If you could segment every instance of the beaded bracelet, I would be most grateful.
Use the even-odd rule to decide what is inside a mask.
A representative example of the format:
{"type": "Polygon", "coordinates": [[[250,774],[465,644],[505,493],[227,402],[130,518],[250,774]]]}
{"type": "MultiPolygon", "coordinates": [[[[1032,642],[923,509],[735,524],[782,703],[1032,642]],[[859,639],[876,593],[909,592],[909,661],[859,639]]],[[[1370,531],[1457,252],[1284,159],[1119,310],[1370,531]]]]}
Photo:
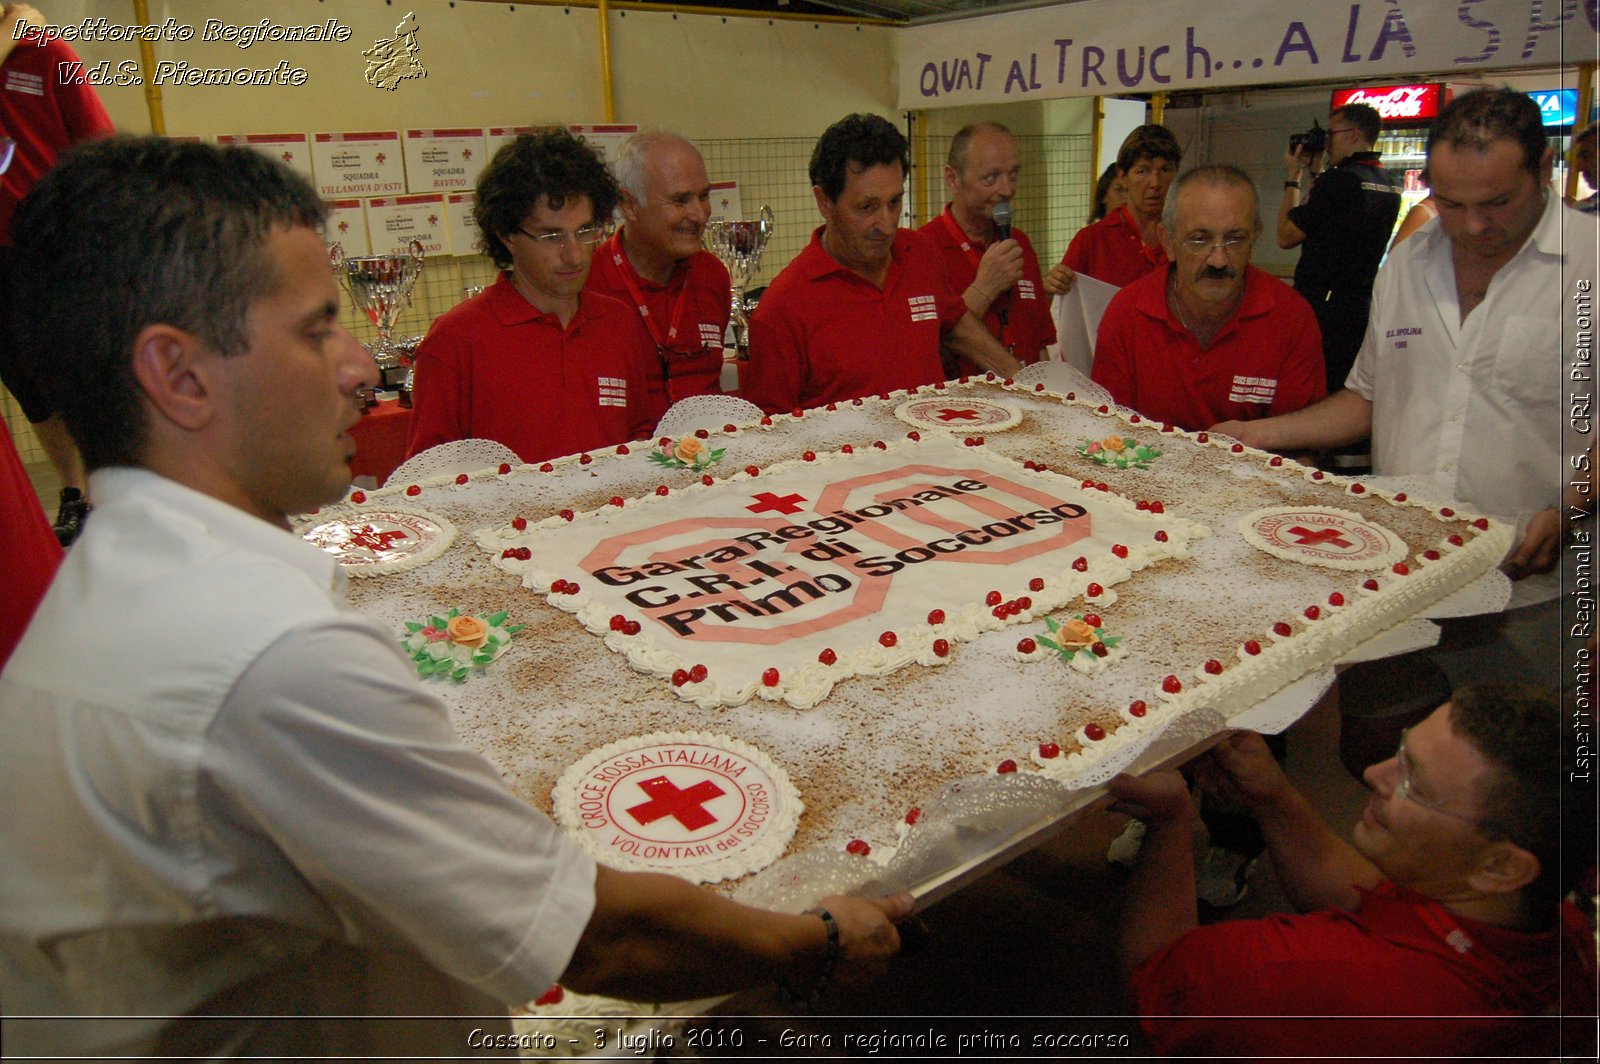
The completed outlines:
{"type": "Polygon", "coordinates": [[[827,938],[825,953],[820,970],[815,980],[804,994],[797,992],[787,979],[780,978],[779,983],[791,1005],[801,1008],[809,1008],[820,999],[832,975],[841,954],[840,932],[836,920],[828,910],[821,908],[813,908],[805,911],[804,915],[815,915],[821,918],[824,924],[827,938]]]}

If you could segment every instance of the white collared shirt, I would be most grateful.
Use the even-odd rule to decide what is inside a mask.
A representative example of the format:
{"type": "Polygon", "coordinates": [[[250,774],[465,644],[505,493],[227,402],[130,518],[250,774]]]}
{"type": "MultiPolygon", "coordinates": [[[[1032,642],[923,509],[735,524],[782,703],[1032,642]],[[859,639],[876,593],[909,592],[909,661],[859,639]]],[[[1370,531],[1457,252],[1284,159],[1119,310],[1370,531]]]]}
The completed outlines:
{"type": "Polygon", "coordinates": [[[287,532],[145,470],[112,468],[91,478],[97,507],[0,680],[0,914],[0,982],[9,1052],[147,1052],[183,1036],[187,1054],[279,1048],[300,1056],[326,1046],[365,1056],[385,1037],[382,1024],[167,1023],[153,1018],[109,1023],[23,1021],[29,1015],[165,1016],[182,1014],[226,993],[225,1010],[238,1015],[386,1012],[460,1015],[538,996],[564,968],[593,908],[594,863],[542,816],[507,790],[492,765],[459,744],[443,705],[421,686],[390,633],[346,607],[334,560],[287,532]]]}
{"type": "MultiPolygon", "coordinates": [[[[1529,239],[1493,277],[1484,300],[1462,322],[1448,234],[1436,217],[1400,246],[1378,274],[1366,338],[1345,386],[1373,402],[1372,448],[1374,471],[1381,475],[1430,476],[1448,496],[1492,515],[1512,522],[1559,503],[1563,485],[1563,438],[1569,431],[1562,398],[1566,357],[1576,339],[1578,315],[1573,298],[1586,278],[1591,301],[1596,274],[1597,219],[1565,207],[1557,196],[1547,194],[1544,210],[1529,239]]],[[[1527,603],[1557,592],[1554,575],[1520,581],[1515,602],[1527,603]]]]}

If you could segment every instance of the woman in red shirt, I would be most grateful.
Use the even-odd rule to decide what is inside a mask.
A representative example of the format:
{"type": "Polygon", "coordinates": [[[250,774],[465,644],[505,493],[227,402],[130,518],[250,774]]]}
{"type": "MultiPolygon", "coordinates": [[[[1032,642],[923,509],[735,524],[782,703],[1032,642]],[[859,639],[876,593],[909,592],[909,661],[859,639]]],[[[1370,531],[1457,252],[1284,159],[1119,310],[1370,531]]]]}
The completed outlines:
{"type": "Polygon", "coordinates": [[[1067,291],[1078,272],[1121,288],[1168,261],[1156,231],[1169,185],[1176,176],[1183,153],[1174,135],[1163,126],[1151,124],[1138,127],[1126,138],[1118,152],[1117,167],[1126,180],[1128,203],[1078,232],[1060,263],[1044,278],[1044,290],[1052,295],[1067,291]]]}

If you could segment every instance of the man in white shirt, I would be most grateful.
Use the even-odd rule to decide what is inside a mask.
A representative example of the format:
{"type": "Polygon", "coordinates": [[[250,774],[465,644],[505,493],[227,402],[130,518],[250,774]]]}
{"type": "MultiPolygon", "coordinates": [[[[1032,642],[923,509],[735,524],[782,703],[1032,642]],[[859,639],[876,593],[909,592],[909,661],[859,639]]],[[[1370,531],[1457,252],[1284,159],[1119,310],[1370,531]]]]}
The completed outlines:
{"type": "Polygon", "coordinates": [[[30,342],[60,365],[62,412],[92,472],[98,508],[0,679],[0,985],[6,1051],[17,1054],[457,1056],[509,1034],[504,1007],[535,998],[553,982],[623,997],[677,1000],[778,980],[813,990],[833,968],[858,977],[893,954],[909,899],[828,898],[814,915],[785,915],[744,907],[673,877],[619,873],[598,866],[502,784],[493,765],[460,745],[442,704],[419,685],[388,632],[345,606],[336,564],[289,533],[287,517],[340,497],[349,479],[356,390],[375,381],[374,364],[338,321],[338,295],[320,233],[325,211],[310,186],[278,164],[246,150],[123,137],[78,151],[42,181],[18,212],[16,229],[30,342]]]}
{"type": "MultiPolygon", "coordinates": [[[[1429,476],[1444,494],[1519,525],[1519,537],[1501,567],[1515,583],[1511,607],[1546,604],[1524,618],[1535,621],[1530,681],[1552,683],[1557,626],[1555,569],[1564,535],[1562,510],[1563,458],[1562,363],[1575,323],[1571,300],[1596,278],[1596,220],[1566,208],[1549,190],[1552,161],[1536,107],[1526,95],[1509,90],[1483,90],[1458,98],[1437,118],[1430,138],[1428,175],[1439,217],[1398,248],[1377,278],[1368,333],[1345,388],[1314,406],[1281,417],[1213,427],[1250,445],[1281,451],[1336,446],[1371,436],[1376,474],[1429,476]]],[[[1508,662],[1483,662],[1504,671],[1508,662]]]]}

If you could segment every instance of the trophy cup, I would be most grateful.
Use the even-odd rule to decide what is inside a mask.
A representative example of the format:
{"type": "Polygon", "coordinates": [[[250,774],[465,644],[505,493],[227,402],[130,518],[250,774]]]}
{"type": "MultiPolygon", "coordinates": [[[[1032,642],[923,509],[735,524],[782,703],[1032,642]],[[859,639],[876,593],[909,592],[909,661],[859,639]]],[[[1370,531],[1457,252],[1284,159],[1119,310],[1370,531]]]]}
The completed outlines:
{"type": "Polygon", "coordinates": [[[367,315],[377,329],[378,341],[367,346],[379,368],[383,387],[399,386],[404,394],[409,395],[411,383],[411,358],[415,345],[412,341],[399,346],[393,341],[392,332],[399,313],[408,304],[424,260],[424,249],[421,241],[413,239],[406,250],[387,255],[346,257],[338,243],[330,247],[330,259],[337,276],[356,307],[367,315]]]}
{"type": "Polygon", "coordinates": [[[733,220],[713,219],[707,223],[703,234],[706,246],[727,268],[730,275],[732,298],[729,331],[732,335],[732,348],[738,358],[746,357],[749,324],[744,290],[757,270],[762,252],[774,229],[775,217],[770,207],[762,206],[756,220],[733,220]]]}

